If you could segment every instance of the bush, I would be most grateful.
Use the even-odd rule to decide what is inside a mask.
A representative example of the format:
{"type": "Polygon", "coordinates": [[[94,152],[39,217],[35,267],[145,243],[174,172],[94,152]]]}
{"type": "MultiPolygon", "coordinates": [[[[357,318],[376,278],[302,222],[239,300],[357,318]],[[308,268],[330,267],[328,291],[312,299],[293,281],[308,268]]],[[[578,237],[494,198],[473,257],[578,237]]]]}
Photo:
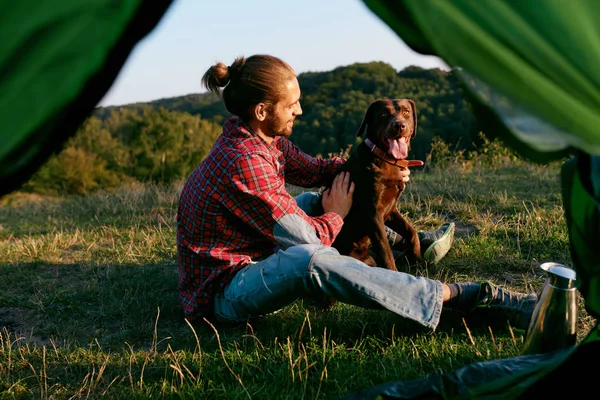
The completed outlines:
{"type": "Polygon", "coordinates": [[[67,147],[64,151],[52,157],[32,178],[25,186],[25,190],[43,194],[75,194],[82,195],[90,193],[95,190],[100,188],[104,189],[119,186],[124,178],[113,171],[109,171],[106,167],[106,161],[94,154],[77,147],[67,147]]]}

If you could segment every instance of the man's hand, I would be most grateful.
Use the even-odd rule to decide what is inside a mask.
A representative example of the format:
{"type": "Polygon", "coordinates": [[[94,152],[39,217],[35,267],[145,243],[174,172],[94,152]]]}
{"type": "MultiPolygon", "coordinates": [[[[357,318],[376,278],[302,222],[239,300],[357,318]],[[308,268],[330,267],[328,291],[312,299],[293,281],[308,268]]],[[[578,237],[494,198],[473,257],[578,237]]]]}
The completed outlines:
{"type": "Polygon", "coordinates": [[[334,212],[338,214],[344,219],[349,212],[352,205],[353,194],[355,186],[353,182],[350,181],[350,176],[349,172],[340,172],[334,179],[331,188],[324,191],[322,198],[322,206],[325,213],[330,212],[334,212]]]}
{"type": "Polygon", "coordinates": [[[423,161],[419,160],[407,160],[408,164],[406,168],[401,168],[400,170],[400,174],[402,178],[402,181],[405,183],[409,181],[410,177],[409,178],[410,172],[409,167],[418,166],[422,166],[424,165],[423,161]]]}

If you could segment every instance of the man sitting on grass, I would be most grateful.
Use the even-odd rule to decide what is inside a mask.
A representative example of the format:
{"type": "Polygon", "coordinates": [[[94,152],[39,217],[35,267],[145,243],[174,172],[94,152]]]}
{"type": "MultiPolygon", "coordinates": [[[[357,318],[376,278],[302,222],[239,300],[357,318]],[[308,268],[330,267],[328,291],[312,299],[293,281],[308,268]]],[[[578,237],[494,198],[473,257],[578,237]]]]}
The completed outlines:
{"type": "MultiPolygon", "coordinates": [[[[533,294],[515,293],[486,282],[480,284],[471,282],[448,284],[435,280],[380,268],[373,268],[351,257],[341,255],[331,246],[351,206],[354,186],[348,174],[336,172],[345,160],[338,158],[324,159],[308,156],[287,139],[291,134],[295,118],[302,114],[299,85],[294,70],[282,60],[269,55],[255,55],[248,58],[238,57],[230,67],[218,62],[204,74],[202,81],[207,89],[222,96],[227,110],[235,116],[225,121],[223,131],[207,157],[189,176],[181,193],[177,216],[177,244],[179,268],[179,292],[186,318],[193,322],[205,318],[220,321],[242,322],[281,309],[300,298],[328,298],[366,308],[387,310],[432,330],[438,325],[443,305],[473,315],[479,311],[478,315],[503,324],[507,321],[517,328],[527,328],[537,297],[533,294]],[[320,197],[307,193],[294,198],[286,191],[285,182],[308,188],[321,187],[333,181],[331,188],[320,197]],[[316,201],[321,201],[323,215],[309,215],[316,201]]],[[[452,243],[454,225],[447,225],[437,232],[421,234],[423,248],[431,254],[430,261],[436,262],[445,255],[452,243]]],[[[408,182],[410,170],[404,169],[403,180],[408,182]]]]}

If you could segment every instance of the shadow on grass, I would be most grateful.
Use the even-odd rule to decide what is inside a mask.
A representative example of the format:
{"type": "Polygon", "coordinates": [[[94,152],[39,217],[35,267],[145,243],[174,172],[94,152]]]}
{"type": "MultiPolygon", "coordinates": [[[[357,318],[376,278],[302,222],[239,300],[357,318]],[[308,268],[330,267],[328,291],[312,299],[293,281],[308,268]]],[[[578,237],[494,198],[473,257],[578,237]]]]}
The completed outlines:
{"type": "Polygon", "coordinates": [[[137,265],[52,264],[36,262],[7,264],[0,265],[0,281],[4,283],[0,293],[0,325],[37,344],[48,344],[52,342],[58,346],[72,344],[85,346],[91,343],[110,346],[127,342],[145,346],[153,342],[155,335],[155,319],[160,318],[161,334],[167,334],[169,330],[183,323],[176,290],[177,280],[176,265],[171,262],[137,265]]]}
{"type": "MultiPolygon", "coordinates": [[[[195,335],[199,337],[203,349],[218,349],[220,339],[223,343],[246,340],[250,337],[263,343],[283,342],[288,339],[299,342],[313,338],[324,338],[352,346],[361,346],[367,341],[385,346],[400,338],[427,336],[431,334],[428,330],[385,311],[367,310],[343,304],[336,304],[331,311],[320,310],[301,300],[276,313],[237,325],[219,325],[197,324],[191,327],[184,320],[177,292],[177,266],[173,261],[153,264],[102,265],[33,263],[0,265],[0,281],[4,283],[0,293],[0,326],[16,333],[26,341],[39,346],[99,346],[105,349],[122,349],[131,346],[137,349],[154,348],[168,344],[174,348],[193,349],[197,346],[195,335]]],[[[444,312],[439,326],[434,334],[466,332],[460,315],[444,312]]]]}

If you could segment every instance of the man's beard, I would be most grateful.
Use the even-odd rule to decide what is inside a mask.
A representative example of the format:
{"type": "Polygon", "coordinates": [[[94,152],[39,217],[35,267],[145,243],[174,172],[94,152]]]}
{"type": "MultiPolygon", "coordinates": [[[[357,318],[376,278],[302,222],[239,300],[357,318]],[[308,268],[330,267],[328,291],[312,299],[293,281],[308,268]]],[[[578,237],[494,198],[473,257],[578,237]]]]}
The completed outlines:
{"type": "Polygon", "coordinates": [[[288,127],[288,121],[283,122],[275,116],[270,116],[267,118],[268,128],[270,132],[273,137],[277,136],[281,136],[288,137],[292,134],[293,123],[288,127]]]}

